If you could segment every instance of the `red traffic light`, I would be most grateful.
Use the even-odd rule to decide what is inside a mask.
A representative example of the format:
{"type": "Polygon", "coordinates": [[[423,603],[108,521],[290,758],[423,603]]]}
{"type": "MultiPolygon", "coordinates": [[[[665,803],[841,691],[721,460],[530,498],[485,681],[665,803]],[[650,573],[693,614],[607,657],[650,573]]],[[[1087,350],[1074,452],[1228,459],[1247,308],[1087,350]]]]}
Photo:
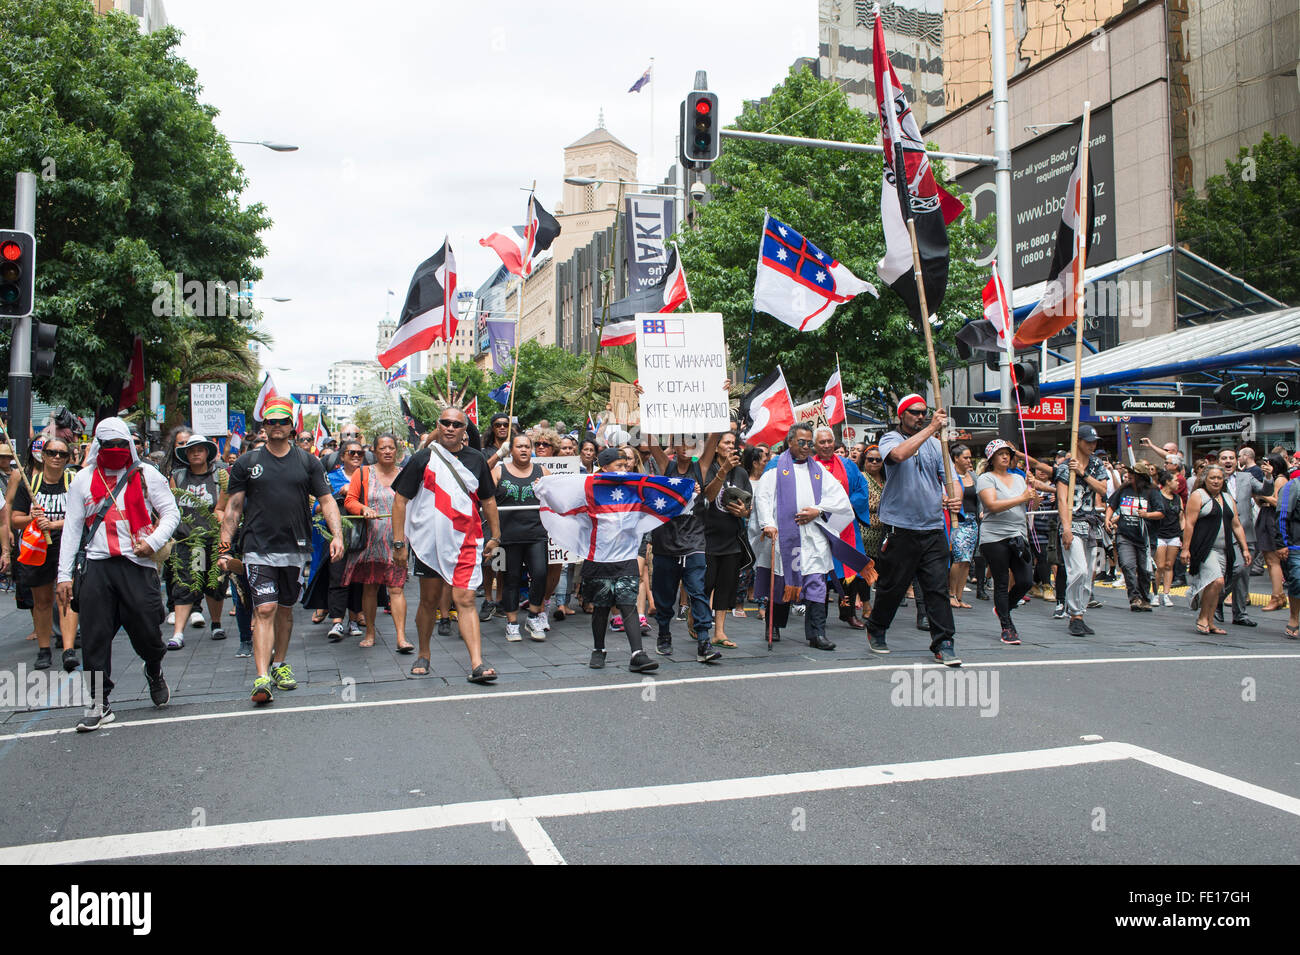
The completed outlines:
{"type": "Polygon", "coordinates": [[[16,261],[22,256],[22,248],[17,242],[8,241],[0,245],[0,257],[7,261],[16,261]]]}
{"type": "Polygon", "coordinates": [[[696,114],[705,115],[711,112],[711,103],[706,99],[701,99],[696,102],[695,106],[696,114]]]}

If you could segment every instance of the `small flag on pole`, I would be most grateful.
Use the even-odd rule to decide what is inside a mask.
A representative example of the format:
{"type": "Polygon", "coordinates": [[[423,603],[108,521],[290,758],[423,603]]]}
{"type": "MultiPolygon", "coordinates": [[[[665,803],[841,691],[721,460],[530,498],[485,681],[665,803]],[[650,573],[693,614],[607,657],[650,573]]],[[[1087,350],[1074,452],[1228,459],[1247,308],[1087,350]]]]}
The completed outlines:
{"type": "Polygon", "coordinates": [[[644,87],[650,83],[652,78],[650,67],[648,67],[641,77],[629,88],[627,92],[632,93],[638,92],[644,87]]]}

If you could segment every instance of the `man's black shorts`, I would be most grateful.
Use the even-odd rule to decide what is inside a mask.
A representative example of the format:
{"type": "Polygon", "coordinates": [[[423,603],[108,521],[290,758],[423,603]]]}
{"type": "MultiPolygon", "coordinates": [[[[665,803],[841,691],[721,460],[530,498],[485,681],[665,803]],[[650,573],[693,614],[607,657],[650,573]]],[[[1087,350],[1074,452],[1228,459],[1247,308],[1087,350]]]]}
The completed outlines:
{"type": "Polygon", "coordinates": [[[282,607],[292,607],[297,601],[301,590],[300,581],[302,568],[297,566],[280,567],[276,566],[250,564],[245,567],[253,607],[274,603],[282,607]]]}

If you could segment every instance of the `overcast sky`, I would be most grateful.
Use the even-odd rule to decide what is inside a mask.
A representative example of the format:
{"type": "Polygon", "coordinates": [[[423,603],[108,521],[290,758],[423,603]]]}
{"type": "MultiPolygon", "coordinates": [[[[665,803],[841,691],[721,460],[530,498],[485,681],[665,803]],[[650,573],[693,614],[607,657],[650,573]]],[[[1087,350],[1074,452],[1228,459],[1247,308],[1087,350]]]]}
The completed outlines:
{"type": "Polygon", "coordinates": [[[679,100],[692,88],[695,70],[706,69],[726,122],[739,113],[743,99],[766,95],[797,57],[817,53],[817,0],[664,0],[651,4],[482,0],[472,3],[316,0],[310,4],[262,0],[164,0],[168,19],[185,34],[180,52],[198,71],[203,101],[218,108],[217,126],[229,139],[274,140],[301,146],[296,153],[275,153],[258,146],[233,146],[249,177],[246,202],[263,201],[274,222],[257,294],[292,297],[291,303],[259,302],[276,345],[263,359],[282,392],[326,383],[329,363],[344,358],[374,358],[376,330],[392,288],[395,317],[415,266],[451,235],[461,288],[476,289],[500,262],[478,239],[522,220],[526,186],[536,179],[539,199],[552,211],[562,196],[562,148],[594,128],[603,106],[607,129],[639,154],[639,179],[659,182],[673,160],[679,100]],[[626,93],[654,57],[653,136],[651,128],[651,89],[626,93]]]}

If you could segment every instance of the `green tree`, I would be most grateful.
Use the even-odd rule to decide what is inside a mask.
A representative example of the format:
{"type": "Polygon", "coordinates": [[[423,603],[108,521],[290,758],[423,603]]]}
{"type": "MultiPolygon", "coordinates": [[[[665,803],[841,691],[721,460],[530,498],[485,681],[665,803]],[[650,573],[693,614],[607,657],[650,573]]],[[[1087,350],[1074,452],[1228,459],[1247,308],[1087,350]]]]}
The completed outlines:
{"type": "Polygon", "coordinates": [[[260,235],[271,224],[262,205],[240,206],[245,176],[212,122],[217,110],[201,103],[196,72],[175,53],[181,35],[172,27],[145,35],[132,17],[117,13],[100,16],[86,0],[0,0],[0,19],[5,25],[0,57],[0,184],[24,169],[38,173],[36,221],[38,252],[36,318],[59,324],[57,375],[36,383],[42,397],[84,409],[115,404],[136,333],[144,338],[147,377],[166,379],[164,370],[178,367],[184,334],[197,333],[224,344],[246,342],[248,315],[233,315],[223,296],[206,293],[218,283],[237,283],[261,278],[255,261],[266,253],[260,235]],[[180,304],[169,290],[178,274],[182,283],[195,282],[206,291],[180,304]]]}
{"type": "Polygon", "coordinates": [[[1207,179],[1204,196],[1186,195],[1177,216],[1177,237],[1187,248],[1288,305],[1300,304],[1300,270],[1296,269],[1300,239],[1300,148],[1284,136],[1265,135],[1255,147],[1242,147],[1236,161],[1226,161],[1226,173],[1207,179]]]}
{"type": "MultiPolygon", "coordinates": [[[[589,356],[578,356],[556,346],[544,346],[529,340],[517,349],[518,372],[514,397],[514,413],[526,427],[544,419],[554,422],[557,418],[571,424],[586,419],[582,390],[586,388],[590,375],[589,356]]],[[[512,379],[508,368],[505,374],[492,374],[488,390],[494,390],[512,379]]],[[[493,413],[502,406],[489,398],[493,413]]],[[[480,399],[481,412],[487,406],[480,399]]]]}
{"type": "MultiPolygon", "coordinates": [[[[875,268],[885,249],[880,203],[883,164],[880,155],[730,140],[713,166],[712,200],[699,207],[694,229],[678,237],[696,309],[722,312],[732,364],[743,367],[747,348],[750,377],[781,363],[794,396],[821,391],[839,354],[845,390],[863,396],[878,390],[907,393],[928,381],[928,362],[921,330],[912,323],[901,299],[880,281],[875,268]],[[793,226],[861,278],[880,288],[879,301],[864,293],[839,308],[820,330],[802,333],[760,313],[751,319],[758,239],[765,210],[793,226]]],[[[862,143],[879,142],[877,119],[851,107],[836,85],[794,69],[764,102],[748,102],[733,127],[741,130],[862,143]]],[[[980,316],[980,291],[988,276],[972,262],[993,234],[992,218],[976,224],[965,214],[949,227],[950,265],[948,290],[934,330],[940,364],[965,318],[980,316]]],[[[943,179],[941,163],[932,160],[937,178],[943,179]]]]}
{"type": "Polygon", "coordinates": [[[163,384],[162,399],[167,412],[163,431],[189,418],[189,383],[194,382],[227,382],[227,403],[229,410],[251,412],[260,386],[260,363],[246,342],[255,341],[264,345],[270,344],[270,336],[259,330],[248,331],[246,341],[221,341],[210,333],[188,328],[175,341],[175,364],[158,374],[163,384]]]}

